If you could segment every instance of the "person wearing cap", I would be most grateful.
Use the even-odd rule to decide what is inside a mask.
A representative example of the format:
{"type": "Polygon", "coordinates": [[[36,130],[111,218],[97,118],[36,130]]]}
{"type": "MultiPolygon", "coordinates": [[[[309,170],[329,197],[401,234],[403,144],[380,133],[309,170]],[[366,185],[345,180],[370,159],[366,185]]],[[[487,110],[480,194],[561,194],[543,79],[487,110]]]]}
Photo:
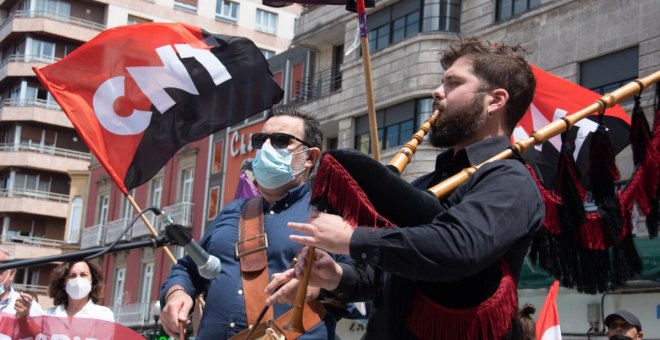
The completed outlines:
{"type": "Polygon", "coordinates": [[[620,310],[605,317],[604,323],[607,327],[607,336],[611,339],[626,339],[628,338],[633,340],[642,339],[643,335],[641,324],[638,318],[630,312],[626,310],[620,310]]]}

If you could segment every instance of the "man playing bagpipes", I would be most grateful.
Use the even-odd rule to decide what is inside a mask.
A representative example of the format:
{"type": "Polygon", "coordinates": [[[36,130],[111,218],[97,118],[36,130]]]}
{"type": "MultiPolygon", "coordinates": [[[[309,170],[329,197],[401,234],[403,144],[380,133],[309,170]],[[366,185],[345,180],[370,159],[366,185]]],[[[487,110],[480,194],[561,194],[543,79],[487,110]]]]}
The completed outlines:
{"type": "MultiPolygon", "coordinates": [[[[516,285],[524,258],[535,234],[542,225],[544,216],[543,201],[534,179],[521,160],[509,159],[491,162],[481,167],[449,196],[441,200],[439,212],[425,221],[412,224],[391,223],[384,217],[374,224],[357,226],[337,215],[316,211],[312,212],[308,223],[289,223],[289,227],[308,236],[291,235],[291,240],[332,253],[349,255],[358,262],[352,264],[335,263],[324,251],[316,250],[309,285],[322,288],[321,294],[345,302],[371,299],[373,304],[367,329],[367,339],[496,339],[516,337],[517,296],[516,285]]],[[[441,64],[445,70],[441,84],[433,93],[437,108],[445,108],[431,128],[430,141],[434,146],[450,148],[437,157],[435,170],[413,182],[414,187],[426,189],[464,169],[480,163],[509,146],[512,130],[531,102],[535,87],[535,79],[521,47],[490,44],[474,38],[466,38],[455,43],[442,55],[441,64]]],[[[269,291],[300,274],[305,265],[303,256],[295,268],[275,277],[268,287],[269,291]]],[[[396,213],[407,215],[402,220],[412,220],[425,213],[419,208],[396,213]]],[[[278,291],[267,302],[283,301],[278,291]]],[[[389,200],[401,195],[396,192],[384,192],[389,200]]]]}
{"type": "MultiPolygon", "coordinates": [[[[164,307],[161,318],[165,331],[172,336],[179,334],[190,322],[188,318],[193,305],[193,297],[205,293],[206,303],[196,339],[227,339],[255,324],[263,309],[266,313],[261,319],[265,322],[276,319],[279,326],[273,326],[279,333],[290,318],[286,313],[290,306],[280,305],[264,310],[266,296],[264,289],[272,274],[286,270],[301,247],[290,241],[288,235],[298,233],[287,228],[286,223],[292,221],[305,221],[309,215],[311,191],[308,182],[309,175],[319,159],[322,136],[318,120],[289,106],[274,107],[274,116],[268,119],[260,133],[252,135],[252,146],[257,152],[252,167],[261,196],[250,199],[240,199],[228,204],[211,225],[200,243],[209,253],[218,257],[222,264],[222,273],[211,281],[200,277],[197,267],[189,256],[182,258],[172,269],[161,289],[161,303],[164,307]]],[[[305,325],[309,332],[302,338],[313,339],[334,339],[336,320],[317,302],[306,313],[305,325]]],[[[295,290],[284,286],[281,292],[292,292],[295,296],[295,290]]],[[[313,290],[309,294],[319,294],[313,290]]]]}

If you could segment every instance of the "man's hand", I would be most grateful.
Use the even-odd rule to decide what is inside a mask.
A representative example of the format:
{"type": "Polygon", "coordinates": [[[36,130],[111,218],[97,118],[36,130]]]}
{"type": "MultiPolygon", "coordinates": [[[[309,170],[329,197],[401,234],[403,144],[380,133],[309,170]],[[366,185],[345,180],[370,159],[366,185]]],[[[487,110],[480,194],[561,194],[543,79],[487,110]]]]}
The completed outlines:
{"type": "Polygon", "coordinates": [[[30,294],[20,293],[20,297],[16,300],[15,305],[16,315],[15,315],[17,319],[21,319],[29,315],[29,313],[31,306],[33,298],[30,294]]]}
{"type": "Polygon", "coordinates": [[[161,314],[161,320],[164,330],[171,336],[175,338],[179,337],[180,329],[185,329],[190,322],[188,316],[193,305],[193,298],[184,290],[182,286],[174,285],[168,291],[166,298],[165,305],[161,314]]]}
{"type": "Polygon", "coordinates": [[[345,221],[339,216],[320,212],[314,210],[310,213],[308,223],[300,223],[288,222],[289,228],[308,234],[310,236],[292,235],[288,237],[293,241],[305,245],[317,247],[327,251],[331,253],[349,255],[350,251],[349,248],[350,242],[353,232],[353,227],[345,221]]]}

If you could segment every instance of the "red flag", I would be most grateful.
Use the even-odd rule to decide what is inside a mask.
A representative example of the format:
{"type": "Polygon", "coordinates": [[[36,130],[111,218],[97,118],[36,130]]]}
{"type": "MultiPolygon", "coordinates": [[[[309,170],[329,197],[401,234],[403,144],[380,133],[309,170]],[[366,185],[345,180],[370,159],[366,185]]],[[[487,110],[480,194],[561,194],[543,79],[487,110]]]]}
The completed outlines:
{"type": "Polygon", "coordinates": [[[540,313],[539,317],[536,323],[536,338],[539,340],[562,340],[560,325],[556,301],[559,284],[559,281],[555,281],[552,285],[550,289],[540,313]]]}
{"type": "Polygon", "coordinates": [[[173,23],[149,23],[119,27],[106,30],[58,62],[40,69],[34,69],[40,81],[50,92],[67,115],[80,135],[122,191],[127,194],[129,190],[147,181],[161,169],[180,147],[240,121],[279,102],[284,93],[272,78],[267,62],[257,47],[249,39],[212,34],[195,27],[173,23]]]}
{"type": "MultiPolygon", "coordinates": [[[[590,105],[603,95],[599,94],[574,83],[532,66],[533,72],[537,81],[535,94],[529,109],[514,130],[512,138],[516,141],[528,138],[531,132],[539,129],[555,119],[572,114],[581,109],[590,105]]],[[[604,122],[608,129],[612,145],[616,154],[628,145],[628,138],[630,119],[626,112],[618,105],[605,111],[604,122]]],[[[556,136],[536,148],[535,160],[529,160],[536,164],[546,185],[553,183],[561,144],[561,136],[556,136]]],[[[597,127],[597,113],[587,118],[578,121],[571,132],[576,135],[574,157],[581,172],[585,175],[588,164],[588,154],[591,138],[591,134],[597,127]]]]}

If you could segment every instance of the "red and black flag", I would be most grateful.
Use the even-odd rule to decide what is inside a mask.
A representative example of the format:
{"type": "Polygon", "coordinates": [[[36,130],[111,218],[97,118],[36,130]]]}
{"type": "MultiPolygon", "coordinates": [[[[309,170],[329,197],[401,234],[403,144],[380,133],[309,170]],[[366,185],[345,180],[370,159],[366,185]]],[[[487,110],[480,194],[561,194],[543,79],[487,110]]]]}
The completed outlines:
{"type": "MultiPolygon", "coordinates": [[[[304,4],[309,5],[346,5],[346,10],[354,12],[358,12],[357,3],[359,1],[353,0],[298,0],[286,1],[268,0],[264,0],[261,2],[265,5],[273,7],[283,7],[288,6],[294,3],[304,4]]],[[[375,0],[364,0],[365,7],[370,8],[375,6],[375,0]]]]}
{"type": "MultiPolygon", "coordinates": [[[[532,65],[537,85],[532,103],[514,131],[513,136],[514,141],[527,139],[532,132],[541,128],[554,120],[578,111],[599,99],[601,95],[574,83],[545,71],[532,65]]],[[[578,167],[582,174],[586,174],[589,164],[589,152],[593,134],[598,128],[599,115],[596,113],[588,118],[578,121],[569,133],[574,142],[573,156],[578,167]]],[[[561,147],[561,136],[555,136],[548,141],[537,147],[532,161],[537,167],[546,186],[552,186],[555,180],[561,147]]],[[[627,113],[617,104],[615,107],[606,110],[603,119],[603,124],[607,127],[610,140],[615,153],[619,152],[629,144],[630,119],[627,113]]]]}
{"type": "Polygon", "coordinates": [[[213,34],[194,27],[176,23],[149,23],[119,27],[106,30],[58,62],[40,69],[34,69],[43,85],[47,88],[70,119],[77,131],[124,193],[146,182],[161,169],[177,150],[186,144],[200,139],[216,131],[239,122],[254,114],[269,108],[283,98],[283,92],[273,79],[267,61],[252,41],[244,38],[213,34]]]}

